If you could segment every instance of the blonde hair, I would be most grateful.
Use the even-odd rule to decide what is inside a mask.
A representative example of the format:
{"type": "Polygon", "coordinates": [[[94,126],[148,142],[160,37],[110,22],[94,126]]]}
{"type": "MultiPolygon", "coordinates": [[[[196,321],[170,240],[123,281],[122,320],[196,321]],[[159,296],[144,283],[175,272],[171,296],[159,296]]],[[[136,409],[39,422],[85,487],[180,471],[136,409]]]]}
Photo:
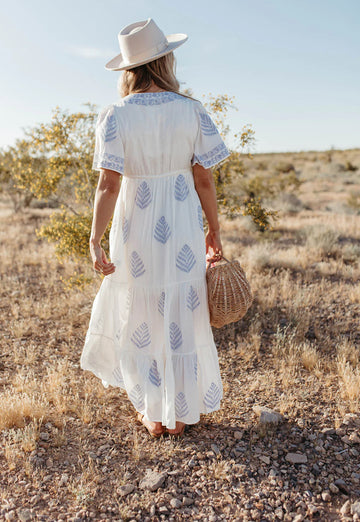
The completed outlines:
{"type": "Polygon", "coordinates": [[[176,60],[173,52],[169,53],[148,63],[123,71],[118,83],[118,92],[122,98],[133,93],[146,92],[151,86],[153,81],[158,88],[177,93],[185,97],[192,98],[191,96],[179,92],[180,86],[175,74],[176,68],[176,60]]]}

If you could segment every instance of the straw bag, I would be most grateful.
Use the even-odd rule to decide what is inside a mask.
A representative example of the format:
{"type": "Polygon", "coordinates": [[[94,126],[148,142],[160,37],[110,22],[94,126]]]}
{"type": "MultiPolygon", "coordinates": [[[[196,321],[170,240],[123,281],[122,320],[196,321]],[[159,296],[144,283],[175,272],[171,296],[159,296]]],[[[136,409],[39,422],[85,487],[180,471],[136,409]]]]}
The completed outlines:
{"type": "Polygon", "coordinates": [[[253,299],[249,284],[244,271],[237,260],[229,261],[222,256],[226,263],[222,264],[209,263],[206,272],[206,276],[210,317],[210,324],[215,327],[219,328],[227,324],[240,320],[251,306],[253,299]]]}

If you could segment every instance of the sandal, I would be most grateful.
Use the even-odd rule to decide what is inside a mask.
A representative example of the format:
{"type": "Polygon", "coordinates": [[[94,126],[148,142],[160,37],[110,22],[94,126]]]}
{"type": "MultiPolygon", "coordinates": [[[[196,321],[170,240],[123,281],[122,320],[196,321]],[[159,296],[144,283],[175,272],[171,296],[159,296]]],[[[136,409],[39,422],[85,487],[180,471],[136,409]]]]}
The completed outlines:
{"type": "Polygon", "coordinates": [[[165,431],[163,427],[161,432],[156,432],[151,430],[144,421],[144,415],[140,413],[138,413],[137,416],[137,420],[145,426],[148,432],[151,436],[155,438],[159,438],[163,435],[165,431]]]}

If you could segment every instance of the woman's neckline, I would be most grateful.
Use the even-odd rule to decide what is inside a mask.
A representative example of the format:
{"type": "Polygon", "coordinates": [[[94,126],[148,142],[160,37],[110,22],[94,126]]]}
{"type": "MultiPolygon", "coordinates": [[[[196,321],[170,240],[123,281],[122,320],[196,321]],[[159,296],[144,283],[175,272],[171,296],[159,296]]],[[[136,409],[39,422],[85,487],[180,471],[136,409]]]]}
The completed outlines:
{"type": "Polygon", "coordinates": [[[162,91],[153,91],[137,92],[133,92],[128,95],[128,96],[132,95],[145,94],[159,94],[171,92],[175,92],[174,91],[170,91],[164,90],[162,91]]]}

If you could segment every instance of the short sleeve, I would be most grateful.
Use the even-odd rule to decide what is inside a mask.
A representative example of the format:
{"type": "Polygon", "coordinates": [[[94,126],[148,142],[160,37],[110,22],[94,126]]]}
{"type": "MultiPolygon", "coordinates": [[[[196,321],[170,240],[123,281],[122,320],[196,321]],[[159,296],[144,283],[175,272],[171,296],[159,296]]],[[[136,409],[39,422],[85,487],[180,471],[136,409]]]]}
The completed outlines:
{"type": "Polygon", "coordinates": [[[92,166],[93,170],[108,169],[113,170],[121,174],[124,174],[124,150],[122,140],[120,135],[119,126],[114,105],[111,105],[106,107],[99,113],[96,125],[95,134],[95,149],[92,166]]]}
{"type": "Polygon", "coordinates": [[[195,140],[194,153],[191,164],[199,163],[201,165],[205,168],[209,168],[217,164],[229,156],[230,154],[216,126],[201,102],[196,104],[196,111],[198,127],[197,135],[195,140]]]}

